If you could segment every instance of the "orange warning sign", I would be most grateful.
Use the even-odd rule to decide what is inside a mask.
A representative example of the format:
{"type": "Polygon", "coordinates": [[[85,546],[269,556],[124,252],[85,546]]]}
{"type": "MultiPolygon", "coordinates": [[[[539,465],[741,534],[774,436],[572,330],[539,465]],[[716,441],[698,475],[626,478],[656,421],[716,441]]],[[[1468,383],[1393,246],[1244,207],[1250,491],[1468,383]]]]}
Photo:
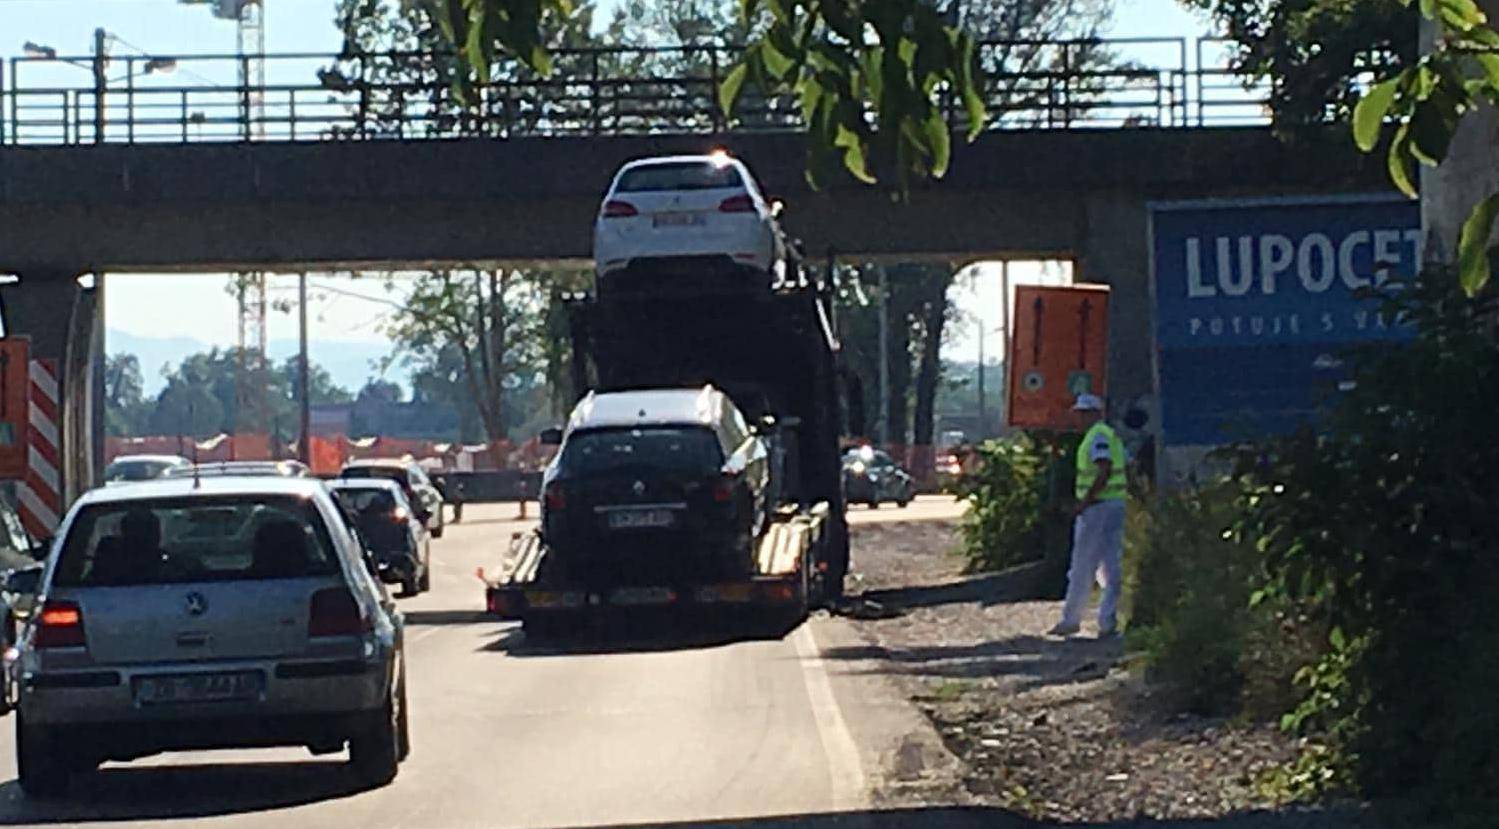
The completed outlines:
{"type": "Polygon", "coordinates": [[[29,376],[29,342],[23,338],[0,338],[0,480],[19,480],[25,477],[27,466],[27,440],[29,376]]]}
{"type": "Polygon", "coordinates": [[[1105,285],[1063,287],[1017,286],[1009,352],[1008,424],[1016,428],[1075,430],[1081,427],[1081,420],[1071,409],[1078,394],[1087,393],[1105,397],[1109,289],[1105,285]]]}

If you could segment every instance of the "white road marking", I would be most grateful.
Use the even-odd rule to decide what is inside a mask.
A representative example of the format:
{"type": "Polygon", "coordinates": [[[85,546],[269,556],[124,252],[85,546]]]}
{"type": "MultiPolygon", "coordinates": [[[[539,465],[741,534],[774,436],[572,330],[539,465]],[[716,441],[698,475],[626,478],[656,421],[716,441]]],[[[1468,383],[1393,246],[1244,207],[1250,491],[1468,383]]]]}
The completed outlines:
{"type": "Polygon", "coordinates": [[[802,672],[821,742],[828,760],[833,808],[839,811],[851,811],[868,807],[867,786],[858,750],[833,692],[819,648],[808,624],[803,623],[791,637],[802,667],[802,672]]]}

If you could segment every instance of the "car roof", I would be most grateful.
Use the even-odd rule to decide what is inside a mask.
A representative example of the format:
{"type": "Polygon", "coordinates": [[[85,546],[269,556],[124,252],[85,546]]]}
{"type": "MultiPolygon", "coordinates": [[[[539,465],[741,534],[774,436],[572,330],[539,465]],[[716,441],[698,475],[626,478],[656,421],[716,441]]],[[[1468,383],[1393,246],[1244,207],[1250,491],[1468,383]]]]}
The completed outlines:
{"type": "Polygon", "coordinates": [[[359,459],[350,461],[343,465],[343,469],[358,468],[394,468],[405,469],[414,464],[410,462],[398,459],[380,458],[378,459],[359,459]]]}
{"type": "MultiPolygon", "coordinates": [[[[690,154],[688,155],[677,155],[659,156],[637,159],[628,162],[621,167],[622,171],[640,167],[672,164],[693,163],[713,164],[720,156],[705,154],[690,154]]],[[[742,162],[732,156],[726,157],[728,163],[742,166],[742,162]]]]}
{"type": "Polygon", "coordinates": [[[196,479],[189,477],[160,478],[141,482],[134,482],[90,490],[78,499],[80,505],[124,502],[189,496],[280,495],[309,498],[328,494],[322,482],[314,478],[278,476],[225,476],[196,479]]]}
{"type": "Polygon", "coordinates": [[[125,462],[155,462],[187,464],[191,462],[182,456],[167,454],[136,454],[134,455],[121,455],[111,459],[110,464],[125,462]]]}
{"type": "Polygon", "coordinates": [[[404,491],[399,483],[393,480],[385,478],[337,478],[324,481],[332,489],[378,489],[396,492],[404,495],[404,491]]]}
{"type": "Polygon", "coordinates": [[[726,395],[710,385],[691,389],[655,389],[607,392],[590,392],[575,408],[569,422],[569,430],[645,425],[712,425],[719,416],[726,404],[726,395]]]}

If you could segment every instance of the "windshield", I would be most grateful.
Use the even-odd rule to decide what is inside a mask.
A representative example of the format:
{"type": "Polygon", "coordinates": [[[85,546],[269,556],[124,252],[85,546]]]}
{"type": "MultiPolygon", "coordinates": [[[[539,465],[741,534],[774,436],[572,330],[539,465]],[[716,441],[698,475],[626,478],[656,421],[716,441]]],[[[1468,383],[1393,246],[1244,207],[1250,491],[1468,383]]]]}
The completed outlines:
{"type": "Polygon", "coordinates": [[[348,479],[382,479],[395,481],[401,484],[403,488],[407,488],[408,480],[406,471],[403,467],[372,465],[368,466],[357,466],[345,468],[338,477],[348,479]]]}
{"type": "Polygon", "coordinates": [[[288,496],[256,496],[248,495],[141,500],[90,505],[80,511],[69,531],[58,562],[54,583],[63,587],[106,586],[321,576],[339,572],[329,535],[312,501],[288,496]]]}
{"type": "Polygon", "coordinates": [[[109,465],[104,472],[104,481],[109,482],[140,481],[153,479],[161,476],[174,465],[168,461],[154,460],[137,460],[135,461],[117,461],[109,465]]]}
{"type": "Polygon", "coordinates": [[[621,177],[615,189],[619,193],[740,188],[744,186],[738,170],[733,165],[721,165],[705,162],[680,162],[644,165],[627,170],[621,177]]]}
{"type": "Polygon", "coordinates": [[[602,430],[578,433],[570,436],[563,451],[562,466],[569,474],[583,475],[644,468],[656,470],[706,474],[717,470],[723,463],[722,451],[714,432],[704,427],[673,427],[665,428],[602,430]]]}

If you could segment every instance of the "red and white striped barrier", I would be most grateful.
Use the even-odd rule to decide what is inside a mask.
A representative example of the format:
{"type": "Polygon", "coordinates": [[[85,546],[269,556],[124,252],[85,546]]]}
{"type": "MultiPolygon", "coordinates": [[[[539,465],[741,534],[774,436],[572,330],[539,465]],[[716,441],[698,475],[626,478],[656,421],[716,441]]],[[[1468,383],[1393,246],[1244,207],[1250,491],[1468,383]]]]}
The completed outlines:
{"type": "Polygon", "coordinates": [[[50,536],[56,531],[62,509],[60,436],[61,426],[60,388],[57,371],[57,360],[31,360],[29,365],[27,466],[24,480],[17,490],[21,519],[30,533],[39,539],[50,536]]]}

